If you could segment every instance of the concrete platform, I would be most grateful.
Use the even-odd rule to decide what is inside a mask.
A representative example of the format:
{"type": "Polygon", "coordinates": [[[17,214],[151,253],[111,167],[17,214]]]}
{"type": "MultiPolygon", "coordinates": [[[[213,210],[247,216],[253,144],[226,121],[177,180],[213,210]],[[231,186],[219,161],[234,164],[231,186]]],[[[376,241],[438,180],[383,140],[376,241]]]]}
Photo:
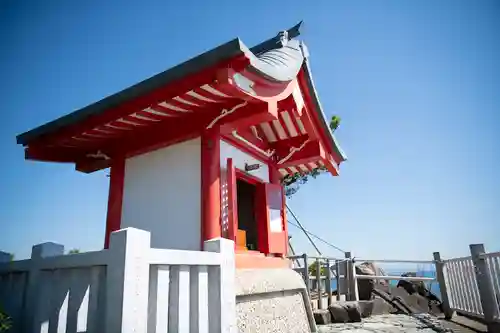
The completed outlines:
{"type": "Polygon", "coordinates": [[[316,332],[316,327],[305,285],[301,276],[291,269],[236,269],[236,308],[238,332],[242,333],[277,332],[295,333],[316,332]]]}

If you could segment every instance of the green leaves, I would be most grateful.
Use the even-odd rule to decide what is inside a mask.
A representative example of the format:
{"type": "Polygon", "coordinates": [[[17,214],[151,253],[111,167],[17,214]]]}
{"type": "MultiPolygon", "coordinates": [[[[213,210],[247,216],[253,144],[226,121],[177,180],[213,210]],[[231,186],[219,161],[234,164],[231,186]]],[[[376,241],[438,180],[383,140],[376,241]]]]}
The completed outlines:
{"type": "Polygon", "coordinates": [[[332,131],[333,132],[339,127],[341,119],[339,116],[335,115],[331,117],[330,124],[329,123],[330,128],[332,131]]]}
{"type": "Polygon", "coordinates": [[[69,250],[68,253],[69,254],[75,254],[80,253],[80,250],[78,249],[71,249],[73,250],[69,250]]]}
{"type": "Polygon", "coordinates": [[[0,332],[7,332],[11,329],[12,325],[12,321],[10,317],[6,314],[2,308],[0,306],[0,332]]]}
{"type": "MultiPolygon", "coordinates": [[[[308,267],[309,275],[316,276],[317,269],[316,262],[314,262],[308,267]]],[[[327,276],[327,267],[323,265],[321,266],[320,275],[323,276],[327,276]]]]}
{"type": "Polygon", "coordinates": [[[321,167],[314,169],[308,173],[296,173],[290,176],[289,174],[282,179],[282,183],[285,189],[285,196],[289,197],[297,192],[300,186],[306,183],[309,179],[309,177],[315,178],[326,171],[326,167],[321,167]]]}

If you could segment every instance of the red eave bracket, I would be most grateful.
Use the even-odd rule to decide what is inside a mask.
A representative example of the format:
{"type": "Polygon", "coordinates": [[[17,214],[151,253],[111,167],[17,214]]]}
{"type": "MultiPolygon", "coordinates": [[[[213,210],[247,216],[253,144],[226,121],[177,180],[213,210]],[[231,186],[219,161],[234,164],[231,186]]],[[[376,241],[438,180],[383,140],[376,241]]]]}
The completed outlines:
{"type": "Polygon", "coordinates": [[[278,111],[276,102],[252,103],[246,101],[241,103],[242,107],[238,110],[231,112],[233,109],[225,110],[226,116],[221,112],[220,118],[213,121],[218,120],[217,125],[221,127],[221,133],[226,133],[243,128],[247,128],[265,122],[269,122],[278,119],[278,111]]]}
{"type": "Polygon", "coordinates": [[[327,156],[325,151],[321,143],[317,141],[305,141],[301,146],[297,147],[294,146],[290,148],[287,155],[278,157],[278,167],[281,168],[299,165],[302,164],[306,164],[310,162],[315,162],[319,160],[325,160],[327,156]]]}

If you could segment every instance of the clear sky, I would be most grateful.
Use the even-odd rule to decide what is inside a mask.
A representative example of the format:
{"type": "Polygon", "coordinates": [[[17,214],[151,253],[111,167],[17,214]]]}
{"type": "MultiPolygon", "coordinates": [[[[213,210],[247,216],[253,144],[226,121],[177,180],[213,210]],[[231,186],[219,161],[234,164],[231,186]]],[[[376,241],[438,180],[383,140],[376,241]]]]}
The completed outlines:
{"type": "MultiPolygon", "coordinates": [[[[0,3],[0,97],[0,150],[2,154],[0,185],[0,250],[16,253],[17,258],[28,257],[33,244],[52,240],[80,250],[97,250],[103,246],[108,184],[107,171],[87,175],[76,172],[72,166],[24,161],[22,147],[15,144],[16,135],[114,93],[229,40],[238,37],[251,46],[304,19],[305,27],[302,37],[309,47],[314,78],[326,114],[340,114],[343,123],[335,134],[350,160],[341,166],[341,177],[323,176],[305,186],[288,202],[307,228],[359,257],[425,259],[438,249],[445,257],[467,255],[469,243],[484,242],[488,250],[500,251],[500,147],[500,3],[495,1],[426,0],[422,1],[163,1],[25,1],[5,0],[0,3]]],[[[311,250],[303,236],[290,226],[297,251],[311,250]]],[[[323,253],[338,254],[322,245],[323,253]]]]}

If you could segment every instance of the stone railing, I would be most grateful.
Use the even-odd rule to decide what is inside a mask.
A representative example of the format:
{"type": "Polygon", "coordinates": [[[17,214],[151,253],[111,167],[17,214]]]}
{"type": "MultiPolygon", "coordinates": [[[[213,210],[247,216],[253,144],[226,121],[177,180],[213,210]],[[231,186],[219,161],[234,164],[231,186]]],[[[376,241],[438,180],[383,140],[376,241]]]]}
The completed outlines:
{"type": "MultiPolygon", "coordinates": [[[[127,227],[112,234],[109,250],[68,255],[63,255],[64,246],[52,243],[44,243],[33,247],[31,259],[0,263],[0,303],[13,322],[12,332],[142,332],[155,333],[178,332],[236,332],[234,242],[224,239],[216,239],[205,242],[205,251],[186,251],[150,248],[150,232],[127,227]]],[[[0,258],[7,259],[5,253],[0,258]]]]}

